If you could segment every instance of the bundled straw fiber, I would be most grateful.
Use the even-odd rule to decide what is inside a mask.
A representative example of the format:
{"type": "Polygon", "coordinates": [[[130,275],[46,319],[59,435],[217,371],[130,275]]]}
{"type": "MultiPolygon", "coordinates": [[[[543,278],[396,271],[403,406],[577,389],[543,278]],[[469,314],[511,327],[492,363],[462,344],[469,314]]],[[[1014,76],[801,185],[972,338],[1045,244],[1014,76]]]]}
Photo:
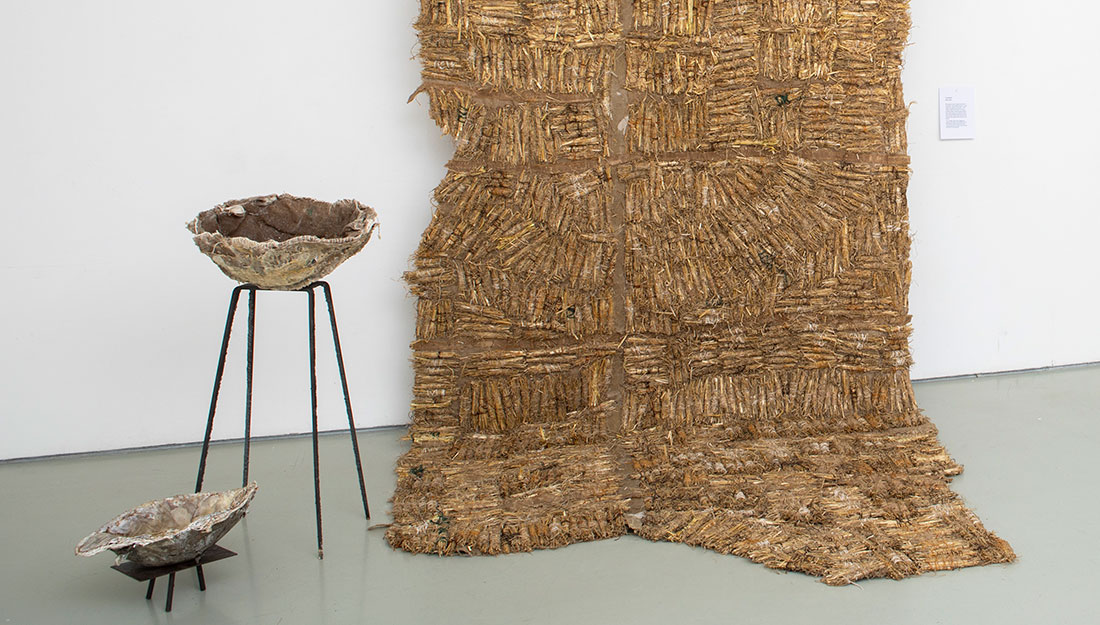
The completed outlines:
{"type": "Polygon", "coordinates": [[[960,472],[915,404],[909,376],[906,114],[898,73],[910,22],[906,0],[422,0],[418,31],[432,119],[457,142],[456,155],[435,194],[438,208],[406,276],[418,301],[412,448],[400,461],[389,543],[412,552],[497,555],[633,533],[652,539],[684,542],[823,577],[830,584],[1013,560],[1010,546],[986,530],[947,485],[960,472]]]}

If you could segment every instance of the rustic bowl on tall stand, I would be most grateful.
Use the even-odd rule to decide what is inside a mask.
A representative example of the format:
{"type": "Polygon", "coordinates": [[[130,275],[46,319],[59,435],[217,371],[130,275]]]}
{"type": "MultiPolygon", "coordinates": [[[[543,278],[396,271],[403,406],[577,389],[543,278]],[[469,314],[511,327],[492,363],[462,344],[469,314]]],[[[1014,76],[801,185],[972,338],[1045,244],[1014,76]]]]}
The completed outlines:
{"type": "Polygon", "coordinates": [[[244,457],[242,466],[243,482],[248,482],[256,294],[263,290],[299,291],[307,294],[314,483],[318,556],[324,558],[320,492],[316,358],[315,291],[320,289],[325,299],[359,481],[359,487],[365,518],[370,518],[365,482],[330,286],[323,278],[345,260],[363,248],[378,225],[375,211],[354,200],[341,200],[332,203],[282,194],[228,201],[201,213],[188,225],[197,246],[216,263],[227,276],[242,283],[232,291],[222,342],[196,479],[196,492],[202,488],[218,399],[234,318],[241,294],[248,292],[248,312],[246,357],[244,457]]]}

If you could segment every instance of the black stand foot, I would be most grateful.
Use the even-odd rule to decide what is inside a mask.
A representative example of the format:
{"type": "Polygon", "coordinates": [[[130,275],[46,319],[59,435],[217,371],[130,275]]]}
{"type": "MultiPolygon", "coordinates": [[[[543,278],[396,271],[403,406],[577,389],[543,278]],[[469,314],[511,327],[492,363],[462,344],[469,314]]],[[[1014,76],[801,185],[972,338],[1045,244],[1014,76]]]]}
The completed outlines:
{"type": "Polygon", "coordinates": [[[308,330],[312,427],[312,444],[314,479],[316,522],[316,533],[319,559],[323,559],[323,544],[319,473],[318,423],[317,402],[316,357],[315,302],[315,294],[312,288],[307,289],[308,297],[308,318],[309,326],[308,330]]]}
{"type": "Polygon", "coordinates": [[[175,578],[175,572],[169,573],[169,579],[165,611],[170,613],[172,609],[172,604],[174,592],[175,578]]]}
{"type": "Polygon", "coordinates": [[[365,518],[370,519],[370,513],[361,462],[360,450],[357,439],[357,431],[355,426],[342,353],[337,326],[330,286],[327,282],[318,282],[324,291],[327,307],[342,389],[355,461],[365,518]]]}
{"type": "Polygon", "coordinates": [[[176,564],[158,567],[146,567],[127,561],[110,567],[138,581],[148,581],[145,599],[152,600],[156,579],[168,575],[168,584],[165,611],[171,613],[174,595],[176,573],[189,568],[195,568],[197,572],[199,589],[205,591],[206,585],[202,566],[207,564],[238,555],[231,550],[215,545],[206,551],[194,560],[176,564]]]}
{"type": "MultiPolygon", "coordinates": [[[[369,520],[370,514],[357,437],[330,286],[327,282],[320,281],[298,290],[308,293],[309,348],[313,460],[318,557],[323,559],[323,539],[321,514],[317,407],[315,289],[321,288],[325,297],[343,395],[365,517],[369,520]]],[[[195,492],[201,491],[205,472],[217,403],[221,385],[232,327],[241,292],[247,290],[249,294],[249,310],[247,330],[245,424],[242,485],[247,485],[250,445],[255,314],[256,292],[263,289],[246,283],[235,288],[231,296],[216,373],[196,481],[195,492]]]]}

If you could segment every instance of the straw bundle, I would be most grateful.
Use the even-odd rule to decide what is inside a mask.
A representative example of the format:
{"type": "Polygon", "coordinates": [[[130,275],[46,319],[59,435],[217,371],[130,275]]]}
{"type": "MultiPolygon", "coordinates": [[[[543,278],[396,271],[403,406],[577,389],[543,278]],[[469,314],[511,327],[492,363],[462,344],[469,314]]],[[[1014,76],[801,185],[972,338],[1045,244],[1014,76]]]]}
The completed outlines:
{"type": "Polygon", "coordinates": [[[406,277],[418,301],[412,448],[400,461],[389,543],[414,552],[492,554],[552,547],[632,532],[651,539],[685,542],[820,576],[829,584],[1013,560],[1012,548],[988,531],[947,486],[960,471],[915,403],[909,377],[906,112],[898,76],[909,20],[906,0],[422,0],[418,29],[431,117],[456,140],[456,155],[434,196],[438,207],[406,277]]]}

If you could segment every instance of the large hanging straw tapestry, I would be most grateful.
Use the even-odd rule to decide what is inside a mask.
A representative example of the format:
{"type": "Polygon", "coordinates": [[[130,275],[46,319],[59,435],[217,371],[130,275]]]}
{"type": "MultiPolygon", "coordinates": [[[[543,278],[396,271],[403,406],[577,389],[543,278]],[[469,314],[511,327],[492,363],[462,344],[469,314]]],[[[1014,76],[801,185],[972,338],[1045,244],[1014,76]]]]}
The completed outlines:
{"type": "Polygon", "coordinates": [[[431,116],[458,146],[435,196],[438,207],[407,277],[418,300],[412,449],[400,460],[389,543],[409,551],[445,554],[495,554],[553,547],[629,533],[737,554],[772,567],[808,572],[831,584],[1013,560],[1010,546],[986,530],[947,485],[960,471],[915,403],[909,377],[907,181],[908,177],[900,64],[909,26],[907,0],[423,0],[417,25],[431,116]]]}

